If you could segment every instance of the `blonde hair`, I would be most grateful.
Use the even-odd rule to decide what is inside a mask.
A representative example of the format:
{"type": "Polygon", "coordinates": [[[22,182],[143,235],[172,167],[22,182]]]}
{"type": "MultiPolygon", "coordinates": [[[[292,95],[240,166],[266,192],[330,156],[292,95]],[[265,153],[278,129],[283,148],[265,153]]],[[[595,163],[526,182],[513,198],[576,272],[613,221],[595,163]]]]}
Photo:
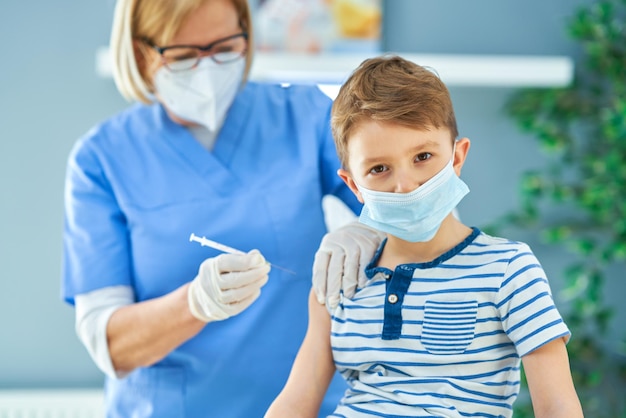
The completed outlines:
{"type": "Polygon", "coordinates": [[[332,107],[331,126],[338,154],[342,164],[346,169],[348,157],[347,143],[351,134],[357,125],[364,120],[372,120],[396,124],[419,130],[446,128],[450,131],[452,142],[459,136],[453,108],[448,89],[436,74],[426,68],[395,55],[385,55],[363,61],[342,86],[332,107]]]}
{"type": "MultiPolygon", "coordinates": [[[[129,101],[135,100],[150,104],[152,100],[153,88],[146,75],[146,69],[141,70],[137,60],[145,60],[147,47],[142,41],[147,38],[160,45],[166,45],[176,34],[186,18],[208,0],[117,0],[114,15],[110,44],[113,75],[118,91],[129,101]]],[[[252,61],[253,42],[252,35],[252,22],[247,0],[231,0],[237,11],[242,29],[248,33],[248,48],[246,54],[246,66],[244,76],[244,83],[247,78],[252,61]]]]}

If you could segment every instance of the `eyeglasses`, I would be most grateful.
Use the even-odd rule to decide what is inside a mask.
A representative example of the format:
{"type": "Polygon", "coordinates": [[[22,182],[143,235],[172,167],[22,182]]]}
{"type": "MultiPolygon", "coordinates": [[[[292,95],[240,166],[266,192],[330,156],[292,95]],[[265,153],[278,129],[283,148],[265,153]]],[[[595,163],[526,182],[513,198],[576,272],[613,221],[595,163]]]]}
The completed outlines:
{"type": "Polygon", "coordinates": [[[215,63],[222,64],[234,61],[242,56],[246,53],[248,36],[247,32],[240,33],[217,40],[205,46],[185,45],[177,45],[161,47],[155,45],[148,40],[144,40],[149,46],[158,52],[161,56],[163,64],[171,71],[175,72],[189,70],[195,68],[198,64],[201,58],[209,56],[215,63]]]}

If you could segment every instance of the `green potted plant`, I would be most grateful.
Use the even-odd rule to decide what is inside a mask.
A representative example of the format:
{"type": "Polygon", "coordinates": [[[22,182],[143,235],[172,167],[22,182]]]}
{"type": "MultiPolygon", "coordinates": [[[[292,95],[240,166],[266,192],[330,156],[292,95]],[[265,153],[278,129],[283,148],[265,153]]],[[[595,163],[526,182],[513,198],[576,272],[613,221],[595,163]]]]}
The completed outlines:
{"type": "MultiPolygon", "coordinates": [[[[580,8],[568,22],[568,33],[581,47],[581,56],[572,85],[565,88],[526,89],[516,92],[506,106],[507,112],[524,132],[535,138],[548,161],[543,169],[524,173],[520,183],[521,205],[518,211],[508,214],[486,229],[495,232],[504,227],[535,229],[549,243],[561,246],[574,253],[573,262],[563,270],[564,286],[562,295],[565,319],[574,336],[568,346],[574,380],[586,417],[603,418],[626,417],[626,358],[624,347],[606,343],[606,333],[615,315],[604,299],[605,283],[626,280],[626,161],[626,0],[602,0],[580,8]]],[[[532,417],[532,410],[523,392],[514,417],[532,417]]]]}

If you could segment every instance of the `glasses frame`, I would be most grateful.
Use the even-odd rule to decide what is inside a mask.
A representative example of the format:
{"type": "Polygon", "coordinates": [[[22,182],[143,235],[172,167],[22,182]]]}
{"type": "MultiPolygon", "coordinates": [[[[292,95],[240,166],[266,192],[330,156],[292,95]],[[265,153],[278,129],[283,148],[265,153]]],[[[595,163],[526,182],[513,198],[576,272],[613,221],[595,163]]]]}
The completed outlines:
{"type": "MultiPolygon", "coordinates": [[[[163,55],[165,51],[182,48],[196,48],[200,53],[208,52],[216,45],[222,42],[241,37],[243,37],[246,43],[246,48],[242,51],[240,56],[244,56],[246,54],[248,45],[247,44],[249,37],[247,32],[243,31],[243,32],[219,39],[204,46],[194,45],[172,45],[161,47],[156,45],[147,39],[144,39],[147,45],[156,51],[161,57],[163,65],[171,71],[177,71],[170,68],[163,55]]],[[[220,61],[215,59],[214,55],[208,55],[215,63],[222,64],[230,61],[220,61]]],[[[198,64],[201,58],[200,54],[197,58],[196,63],[188,69],[194,69],[198,64]]]]}

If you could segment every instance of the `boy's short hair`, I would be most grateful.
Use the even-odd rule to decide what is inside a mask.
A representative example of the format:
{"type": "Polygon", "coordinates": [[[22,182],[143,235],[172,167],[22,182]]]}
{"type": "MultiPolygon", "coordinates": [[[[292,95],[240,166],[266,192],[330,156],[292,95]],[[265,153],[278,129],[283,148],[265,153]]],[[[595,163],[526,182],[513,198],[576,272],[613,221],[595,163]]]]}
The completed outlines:
{"type": "Polygon", "coordinates": [[[347,142],[355,127],[364,120],[372,120],[401,125],[419,130],[446,128],[450,131],[452,142],[459,136],[452,103],[447,87],[434,72],[394,54],[364,60],[342,86],[332,108],[331,126],[338,154],[343,167],[347,169],[347,142]]]}

